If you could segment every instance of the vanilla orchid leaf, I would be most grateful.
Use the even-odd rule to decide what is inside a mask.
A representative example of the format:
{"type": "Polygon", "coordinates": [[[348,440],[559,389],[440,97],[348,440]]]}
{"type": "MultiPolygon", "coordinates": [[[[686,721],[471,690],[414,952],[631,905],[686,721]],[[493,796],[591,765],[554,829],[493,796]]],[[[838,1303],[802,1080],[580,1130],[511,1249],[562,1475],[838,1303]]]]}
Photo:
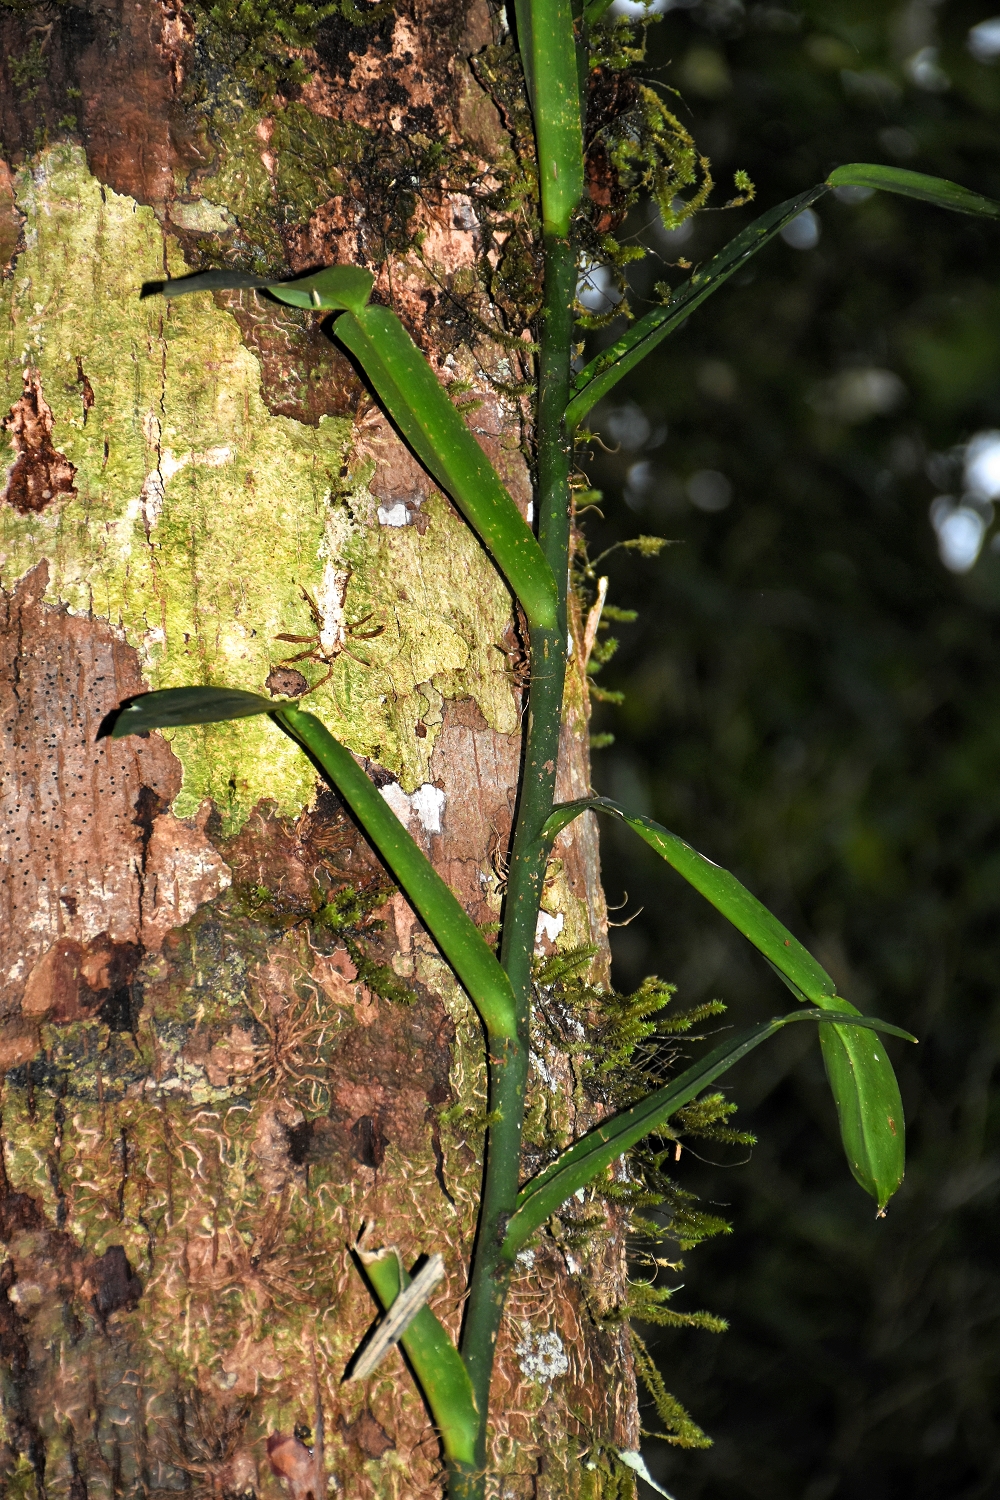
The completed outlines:
{"type": "Polygon", "coordinates": [[[357,312],[346,312],[334,323],[333,334],[357,359],[386,410],[421,462],[449,495],[488,548],[533,626],[554,628],[557,618],[557,591],[554,575],[537,541],[499,477],[427,361],[395,314],[386,308],[370,305],[357,312]]]}
{"type": "Polygon", "coordinates": [[[276,707],[275,701],[253,693],[224,687],[195,686],[159,690],[133,698],[118,712],[110,731],[110,737],[116,739],[132,734],[170,727],[220,722],[271,712],[276,707]]]}
{"type": "MultiPolygon", "coordinates": [[[[785,1026],[805,1020],[821,1024],[821,1039],[828,1033],[862,1033],[871,1048],[883,1049],[868,1033],[883,1031],[911,1040],[915,1040],[900,1028],[876,1018],[861,1016],[852,1009],[851,1025],[838,1024],[830,1010],[801,1010],[773,1018],[733,1035],[668,1084],[625,1111],[605,1121],[573,1144],[520,1191],[514,1215],[508,1223],[503,1246],[504,1257],[512,1259],[534,1231],[574,1194],[639,1141],[661,1128],[670,1117],[743,1057],[785,1026]]],[[[884,1164],[877,1153],[877,1131],[868,1130],[865,1135],[864,1164],[873,1173],[871,1184],[854,1171],[860,1183],[878,1199],[880,1210],[897,1185],[894,1160],[884,1164]]],[[[852,1049],[852,1063],[858,1054],[852,1049]]]]}
{"type": "Polygon", "coordinates": [[[1000,203],[985,197],[948,180],[905,169],[877,164],[856,163],[837,167],[826,180],[830,187],[847,186],[867,187],[909,197],[957,212],[992,218],[1000,218],[1000,203]]]}
{"type": "MultiPolygon", "coordinates": [[[[621,818],[753,943],[800,1001],[810,1002],[828,1013],[858,1016],[855,1008],[837,995],[834,980],[784,925],[729,872],[707,859],[683,840],[644,815],[632,814],[609,799],[595,797],[555,807],[545,826],[544,835],[551,838],[581,812],[588,809],[621,818]]],[[[820,1033],[827,1073],[836,1106],[849,1167],[859,1184],[876,1198],[880,1211],[902,1180],[905,1155],[905,1125],[897,1081],[884,1048],[853,1034],[853,1026],[836,1025],[820,1033]]],[[[882,1022],[881,1029],[912,1037],[882,1022]]]]}
{"type": "Polygon", "coordinates": [[[1000,219],[1000,204],[950,181],[901,168],[873,164],[855,163],[835,168],[826,181],[762,214],[670,295],[669,299],[633,324],[613,345],[598,355],[577,374],[565,418],[567,429],[572,432],[597,402],[735,272],[794,219],[831,189],[844,186],[867,187],[913,198],[956,212],[1000,219]]]}
{"type": "Polygon", "coordinates": [[[424,923],[467,991],[491,1037],[516,1037],[516,1004],[510,980],[475,923],[348,750],[333,737],[319,719],[293,704],[275,705],[274,720],[305,749],[350,808],[424,923]]]}
{"type": "Polygon", "coordinates": [[[757,218],[716,255],[671,293],[669,300],[632,324],[616,342],[589,362],[574,380],[573,393],[565,415],[567,430],[573,431],[592,407],[667,336],[681,326],[696,308],[711,295],[788,224],[828,190],[826,184],[821,184],[779,205],[757,218]]]}
{"type": "MultiPolygon", "coordinates": [[[[478,1414],[468,1370],[446,1329],[426,1303],[410,1321],[400,1341],[421,1388],[448,1458],[459,1464],[472,1465],[475,1459],[475,1446],[478,1429],[478,1414]]],[[[383,1309],[388,1313],[396,1299],[410,1283],[410,1277],[403,1271],[396,1249],[377,1252],[359,1252],[359,1259],[383,1309]]]]}
{"type": "Polygon", "coordinates": [[[282,302],[302,308],[321,310],[361,310],[367,304],[373,284],[372,274],[359,266],[333,266],[292,280],[278,280],[231,269],[210,270],[183,277],[147,282],[142,286],[142,297],[159,294],[169,298],[205,291],[254,289],[268,292],[282,302]]]}
{"type": "Polygon", "coordinates": [[[471,997],[490,1036],[516,1036],[516,1005],[510,980],[469,915],[347,749],[336,740],[315,716],[302,710],[294,702],[272,700],[240,690],[208,687],[162,689],[131,700],[119,713],[110,734],[114,738],[161,728],[224,721],[256,714],[268,714],[308,754],[346,802],[420,916],[471,997]]]}

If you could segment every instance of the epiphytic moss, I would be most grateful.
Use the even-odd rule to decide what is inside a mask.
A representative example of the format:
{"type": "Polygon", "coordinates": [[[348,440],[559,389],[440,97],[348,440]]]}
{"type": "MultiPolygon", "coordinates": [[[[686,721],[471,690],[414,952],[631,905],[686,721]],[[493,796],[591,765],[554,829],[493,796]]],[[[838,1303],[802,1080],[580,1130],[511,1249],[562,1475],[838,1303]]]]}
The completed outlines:
{"type": "MultiPolygon", "coordinates": [[[[54,444],[76,467],[77,497],[24,517],[0,503],[0,572],[7,583],[47,556],[50,568],[49,601],[109,618],[139,650],[150,687],[221,681],[260,692],[272,665],[294,649],[274,640],[279,633],[315,633],[301,589],[329,605],[339,577],[350,576],[343,608],[346,624],[371,612],[382,633],[336,658],[331,678],[309,702],[347,744],[393,771],[408,792],[427,780],[437,727],[424,721],[430,696],[473,696],[490,725],[505,733],[516,728],[516,709],[499,642],[509,617],[509,600],[472,533],[440,498],[426,504],[430,532],[378,525],[376,503],[361,481],[345,493],[341,476],[352,435],[348,420],[323,417],[316,428],[270,414],[261,399],[259,365],[241,342],[236,321],[206,294],[171,303],[138,297],[143,279],[187,268],[151,210],[100,185],[89,173],[79,147],[64,144],[45,152],[17,179],[18,204],[26,219],[26,247],[3,291],[3,331],[0,335],[0,402],[7,407],[21,394],[23,367],[36,368],[54,417],[54,444]],[[93,399],[84,402],[81,369],[93,399]]],[[[175,811],[187,816],[208,796],[219,806],[226,834],[238,830],[257,801],[270,796],[284,815],[294,815],[312,799],[316,777],[303,756],[266,720],[253,719],[228,726],[177,731],[172,741],[185,773],[175,811]]],[[[304,664],[312,682],[322,676],[326,665],[304,664]]]]}

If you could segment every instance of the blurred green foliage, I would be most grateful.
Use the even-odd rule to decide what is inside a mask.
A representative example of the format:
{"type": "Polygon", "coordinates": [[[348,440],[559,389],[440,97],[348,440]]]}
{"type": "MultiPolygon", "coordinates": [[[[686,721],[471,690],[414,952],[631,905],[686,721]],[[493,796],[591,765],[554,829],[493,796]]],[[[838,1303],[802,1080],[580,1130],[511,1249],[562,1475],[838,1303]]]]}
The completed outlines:
{"type": "MultiPolygon", "coordinates": [[[[678,1331],[649,1336],[669,1385],[716,1441],[709,1453],[650,1452],[651,1468],[682,1500],[977,1500],[1000,1493],[1000,1287],[995,1268],[1000,1182],[1000,1110],[994,1082],[1000,1057],[1000,540],[988,502],[970,503],[986,530],[977,562],[964,573],[944,566],[930,512],[944,520],[962,497],[964,444],[1000,426],[1000,229],[897,199],[846,194],[822,200],[796,246],[777,241],[628,379],[590,423],[614,452],[593,446],[586,472],[605,498],[587,524],[591,555],[643,531],[678,540],[656,559],[610,556],[611,599],[640,617],[615,623],[621,646],[599,681],[626,701],[598,705],[594,730],[617,738],[595,754],[595,787],[655,817],[736,874],[815,951],[850,1000],[917,1032],[919,1050],[891,1044],[910,1123],[908,1177],[883,1223],[844,1171],[815,1038],[796,1033],[746,1063],[727,1090],[761,1141],[752,1153],[706,1149],[725,1169],[684,1154],[675,1176],[734,1222],[735,1234],[702,1246],[685,1267],[686,1305],[709,1304],[732,1324],[721,1340],[678,1331]]],[[[746,168],[759,190],[754,208],[703,215],[665,236],[650,206],[628,226],[658,254],[629,269],[637,314],[678,260],[703,261],[758,213],[855,160],[914,167],[1000,198],[1000,62],[973,57],[967,33],[990,15],[979,4],[842,0],[756,4],[703,0],[652,27],[645,81],[682,91],[681,116],[721,182],[746,168]]],[[[781,988],[738,937],[651,854],[611,827],[603,834],[608,897],[642,913],[612,935],[618,988],[634,988],[653,970],[676,983],[685,1006],[722,996],[737,1026],[784,1008],[781,988]]]]}

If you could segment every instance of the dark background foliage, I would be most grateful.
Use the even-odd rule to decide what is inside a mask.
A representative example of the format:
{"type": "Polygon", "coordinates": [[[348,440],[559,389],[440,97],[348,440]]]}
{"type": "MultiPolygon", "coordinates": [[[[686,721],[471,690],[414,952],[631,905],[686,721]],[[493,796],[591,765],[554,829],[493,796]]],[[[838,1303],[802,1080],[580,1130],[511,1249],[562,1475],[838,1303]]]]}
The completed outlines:
{"type": "MultiPolygon", "coordinates": [[[[656,1349],[669,1386],[716,1439],[709,1453],[649,1446],[650,1463],[678,1500],[971,1500],[1000,1493],[1000,1292],[997,1281],[998,1126],[1000,825],[1000,544],[988,502],[971,502],[987,528],[978,561],[963,573],[944,565],[929,510],[938,495],[961,496],[963,444],[1000,425],[1000,228],[880,194],[861,201],[823,198],[812,249],[776,241],[631,376],[591,423],[617,452],[594,450],[588,473],[606,497],[588,527],[592,552],[642,531],[677,539],[655,562],[622,552],[608,562],[614,602],[641,611],[599,682],[626,692],[624,705],[599,708],[594,727],[617,738],[594,756],[597,789],[648,812],[735,872],[811,946],[853,1002],[919,1033],[919,1049],[892,1044],[910,1124],[908,1175],[884,1222],[847,1173],[815,1039],[796,1029],[743,1063],[728,1085],[759,1145],[709,1164],[685,1152],[676,1177],[730,1217],[735,1232],[690,1254],[674,1306],[708,1307],[732,1320],[729,1333],[660,1332],[656,1349]]],[[[651,31],[646,78],[682,92],[678,110],[712,160],[722,203],[735,168],[747,168],[759,189],[754,207],[699,216],[687,240],[667,242],[644,211],[630,227],[658,252],[633,273],[637,312],[670,261],[704,259],[759,213],[851,161],[884,162],[942,175],[1000,199],[1000,63],[974,59],[968,29],[993,14],[981,4],[844,0],[758,4],[706,0],[668,13],[651,31]]],[[[678,982],[683,1006],[720,995],[737,1025],[789,1007],[791,999],[735,933],[625,830],[608,829],[603,846],[609,898],[643,911],[612,937],[619,988],[653,971],[678,982]]]]}

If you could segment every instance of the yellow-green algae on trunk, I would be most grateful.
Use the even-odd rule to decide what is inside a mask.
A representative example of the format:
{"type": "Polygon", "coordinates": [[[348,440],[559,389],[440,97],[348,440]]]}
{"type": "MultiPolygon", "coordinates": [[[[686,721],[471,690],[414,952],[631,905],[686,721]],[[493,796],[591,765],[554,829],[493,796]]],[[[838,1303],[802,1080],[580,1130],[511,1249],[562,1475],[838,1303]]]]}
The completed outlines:
{"type": "MultiPolygon", "coordinates": [[[[300,589],[316,597],[333,640],[344,579],[343,625],[371,616],[361,630],[381,632],[336,655],[333,674],[309,704],[350,748],[380,762],[410,791],[426,781],[437,728],[427,710],[439,697],[472,696],[491,727],[510,734],[518,718],[500,640],[510,616],[510,600],[473,535],[440,496],[425,503],[428,530],[380,525],[365,467],[350,470],[351,421],[325,416],[315,428],[269,412],[261,396],[258,360],[242,345],[236,320],[204,293],[173,303],[139,297],[142,281],[187,270],[175,240],[163,231],[154,212],[98,183],[75,144],[44,150],[16,179],[27,244],[0,293],[0,395],[5,409],[21,396],[23,370],[37,369],[54,421],[52,443],[76,466],[76,498],[60,498],[38,515],[0,505],[0,576],[6,586],[45,556],[50,561],[49,601],[108,618],[138,650],[151,688],[217,682],[262,692],[270,668],[297,648],[274,640],[280,632],[311,636],[316,630],[300,589]],[[94,395],[85,410],[81,371],[94,395]]],[[[172,745],[183,765],[183,785],[174,810],[185,816],[211,796],[233,833],[263,796],[292,816],[312,799],[315,775],[299,752],[263,719],[228,726],[177,731],[172,745]]],[[[315,682],[327,666],[306,660],[304,674],[315,682]]]]}

